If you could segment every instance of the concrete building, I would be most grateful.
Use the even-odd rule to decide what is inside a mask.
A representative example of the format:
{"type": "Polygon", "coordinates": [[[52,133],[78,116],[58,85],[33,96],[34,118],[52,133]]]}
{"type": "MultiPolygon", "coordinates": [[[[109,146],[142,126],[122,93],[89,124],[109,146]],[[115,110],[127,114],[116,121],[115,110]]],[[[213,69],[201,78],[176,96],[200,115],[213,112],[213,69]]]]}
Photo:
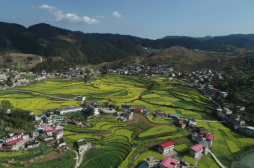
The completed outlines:
{"type": "Polygon", "coordinates": [[[236,129],[246,135],[254,138],[254,127],[250,126],[240,126],[236,128],[236,129]]]}
{"type": "Polygon", "coordinates": [[[194,158],[197,158],[201,156],[203,151],[203,147],[205,147],[201,144],[197,144],[195,145],[190,147],[189,154],[191,156],[194,158]]]}
{"type": "Polygon", "coordinates": [[[173,151],[174,147],[174,142],[172,141],[166,141],[168,142],[164,142],[158,145],[157,148],[158,152],[162,154],[165,154],[171,151],[173,151]]]}
{"type": "Polygon", "coordinates": [[[86,141],[83,137],[82,139],[78,139],[77,141],[79,154],[83,154],[84,153],[92,148],[92,144],[87,142],[86,141]]]}
{"type": "Polygon", "coordinates": [[[245,121],[242,119],[241,119],[240,115],[234,114],[230,115],[224,117],[224,121],[225,121],[229,124],[236,126],[241,126],[245,125],[245,121]]]}
{"type": "Polygon", "coordinates": [[[145,161],[146,166],[149,168],[154,168],[158,167],[161,161],[161,160],[158,159],[153,157],[148,157],[145,161]]]}

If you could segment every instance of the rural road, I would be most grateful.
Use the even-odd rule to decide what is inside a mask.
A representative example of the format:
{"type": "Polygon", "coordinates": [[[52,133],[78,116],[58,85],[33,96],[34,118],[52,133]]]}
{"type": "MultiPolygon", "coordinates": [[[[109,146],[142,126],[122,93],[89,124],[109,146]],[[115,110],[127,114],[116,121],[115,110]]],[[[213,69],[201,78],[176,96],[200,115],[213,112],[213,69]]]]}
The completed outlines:
{"type": "Polygon", "coordinates": [[[83,160],[83,153],[80,158],[79,155],[77,151],[73,150],[68,147],[67,148],[67,149],[76,153],[76,158],[74,158],[76,161],[75,168],[78,168],[82,162],[83,160]]]}
{"type": "Polygon", "coordinates": [[[222,168],[226,168],[225,167],[213,153],[209,150],[209,152],[218,165],[222,168]]]}
{"type": "Polygon", "coordinates": [[[41,64],[43,60],[42,56],[38,56],[40,57],[40,62],[41,64]]]}
{"type": "Polygon", "coordinates": [[[202,120],[194,119],[197,121],[212,122],[225,123],[224,121],[220,121],[212,120],[202,120]]]}

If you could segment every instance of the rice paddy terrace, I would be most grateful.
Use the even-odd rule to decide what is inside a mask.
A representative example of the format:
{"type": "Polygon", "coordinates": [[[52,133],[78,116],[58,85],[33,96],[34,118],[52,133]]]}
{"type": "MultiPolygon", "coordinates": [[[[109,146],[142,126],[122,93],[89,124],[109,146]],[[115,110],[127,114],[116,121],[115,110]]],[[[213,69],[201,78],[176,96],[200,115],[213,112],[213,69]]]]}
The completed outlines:
{"type": "MultiPolygon", "coordinates": [[[[95,101],[102,102],[110,102],[116,105],[127,104],[148,109],[150,111],[161,110],[168,114],[180,114],[181,117],[190,117],[201,120],[206,119],[216,120],[210,112],[216,108],[212,101],[195,89],[187,87],[182,83],[177,81],[167,81],[166,78],[158,78],[150,79],[132,76],[123,76],[112,74],[107,74],[94,81],[86,83],[78,80],[61,80],[57,79],[51,80],[47,80],[24,87],[14,88],[20,90],[32,92],[22,92],[8,91],[0,92],[0,100],[10,100],[15,107],[33,111],[38,114],[43,110],[54,108],[60,108],[71,104],[78,105],[79,103],[74,100],[77,95],[86,96],[87,100],[91,102],[95,101]],[[69,99],[71,100],[55,100],[39,93],[69,99]]],[[[175,143],[175,149],[178,153],[178,157],[182,157],[195,166],[196,160],[188,156],[188,149],[193,144],[188,137],[189,133],[186,130],[175,127],[170,120],[160,119],[156,118],[151,115],[145,116],[134,112],[134,119],[130,121],[119,123],[113,115],[103,115],[98,118],[88,120],[92,127],[86,127],[82,128],[72,125],[66,125],[64,129],[64,138],[69,146],[75,149],[77,139],[84,138],[93,144],[93,148],[84,155],[84,159],[80,166],[88,168],[99,167],[117,167],[121,168],[134,167],[151,155],[162,160],[165,157],[152,149],[153,146],[166,140],[173,140],[175,143]]],[[[209,129],[210,132],[214,134],[214,141],[212,149],[213,153],[217,156],[224,165],[228,166],[232,159],[232,154],[239,151],[249,145],[254,145],[253,139],[245,137],[236,133],[219,123],[209,123],[202,121],[198,121],[198,126],[203,126],[209,129]]],[[[198,167],[203,168],[209,167],[213,168],[218,166],[209,154],[200,160],[198,167]]],[[[53,163],[57,162],[64,163],[75,155],[69,151],[65,155],[51,161],[53,163]]],[[[21,152],[23,153],[12,154],[14,158],[21,158],[32,157],[29,152],[21,152]]],[[[11,157],[0,153],[0,157],[11,157]]],[[[38,163],[30,165],[33,167],[38,167],[38,163]]],[[[54,167],[61,167],[62,164],[56,165],[54,167]]],[[[71,167],[74,163],[67,164],[71,167]]]]}

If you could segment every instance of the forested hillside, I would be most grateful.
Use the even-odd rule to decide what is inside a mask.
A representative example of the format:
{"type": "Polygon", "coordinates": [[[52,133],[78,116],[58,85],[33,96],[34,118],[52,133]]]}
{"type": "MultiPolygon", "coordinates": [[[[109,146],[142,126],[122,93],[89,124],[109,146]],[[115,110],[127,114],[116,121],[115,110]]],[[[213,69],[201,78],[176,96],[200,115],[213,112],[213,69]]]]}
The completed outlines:
{"type": "Polygon", "coordinates": [[[190,49],[209,49],[222,45],[230,45],[236,47],[254,49],[254,35],[240,35],[242,34],[225,36],[197,38],[180,36],[168,36],[164,38],[155,40],[147,39],[126,35],[112,34],[84,33],[77,31],[72,31],[59,28],[43,23],[31,26],[27,28],[21,25],[0,22],[0,52],[16,52],[28,54],[35,54],[48,58],[58,56],[62,57],[64,62],[67,64],[83,64],[90,63],[94,64],[98,63],[115,61],[130,56],[141,56],[145,54],[143,47],[154,49],[165,49],[174,46],[181,46],[190,49]]]}

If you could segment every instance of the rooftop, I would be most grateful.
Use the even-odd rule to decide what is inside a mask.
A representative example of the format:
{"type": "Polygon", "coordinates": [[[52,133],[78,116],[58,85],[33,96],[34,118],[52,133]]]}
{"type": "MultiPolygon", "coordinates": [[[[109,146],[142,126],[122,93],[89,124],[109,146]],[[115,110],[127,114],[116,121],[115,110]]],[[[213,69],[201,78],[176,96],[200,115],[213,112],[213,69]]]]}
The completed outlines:
{"type": "Polygon", "coordinates": [[[46,126],[42,129],[45,129],[43,130],[47,132],[48,131],[52,131],[52,128],[50,126],[46,126]]]}
{"type": "Polygon", "coordinates": [[[213,140],[213,135],[211,134],[207,134],[206,137],[207,140],[213,140]]]}
{"type": "Polygon", "coordinates": [[[196,152],[200,150],[200,149],[204,147],[202,144],[196,144],[196,145],[189,147],[196,152]]]}
{"type": "Polygon", "coordinates": [[[166,148],[172,145],[174,145],[174,142],[172,141],[166,141],[168,142],[164,142],[158,145],[164,148],[166,148]]]}
{"type": "Polygon", "coordinates": [[[144,110],[141,108],[136,107],[136,108],[133,109],[135,110],[144,110]]]}
{"type": "Polygon", "coordinates": [[[173,166],[179,161],[170,157],[167,157],[159,164],[162,165],[165,167],[169,168],[173,168],[173,166]]]}

